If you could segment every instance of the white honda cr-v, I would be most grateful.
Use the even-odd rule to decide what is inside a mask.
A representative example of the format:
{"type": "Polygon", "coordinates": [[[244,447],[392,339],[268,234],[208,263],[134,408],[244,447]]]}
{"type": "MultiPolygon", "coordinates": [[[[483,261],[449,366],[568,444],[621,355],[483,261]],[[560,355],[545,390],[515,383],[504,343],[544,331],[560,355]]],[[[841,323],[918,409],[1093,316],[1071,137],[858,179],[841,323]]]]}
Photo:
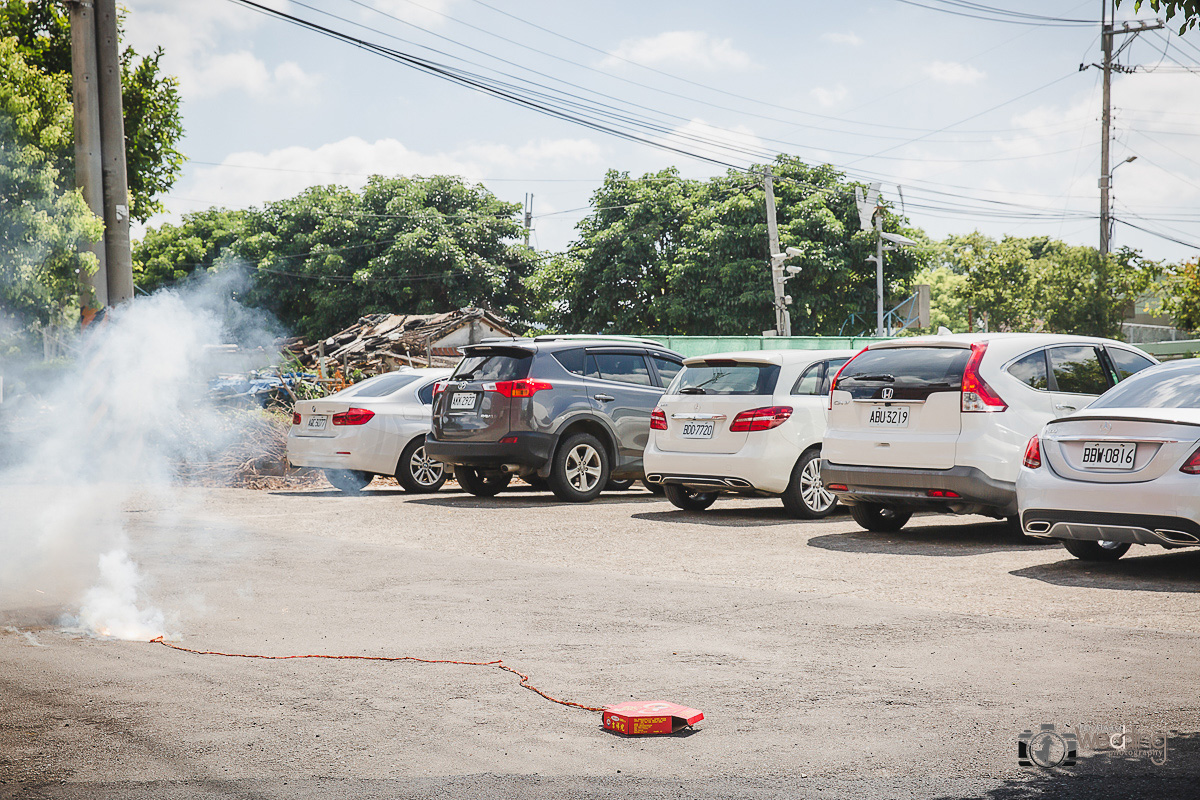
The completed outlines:
{"type": "Polygon", "coordinates": [[[918,509],[1006,518],[1019,530],[1015,485],[1026,443],[1046,422],[1081,409],[1121,379],[1157,362],[1130,345],[1100,338],[1045,334],[995,333],[905,338],[872,344],[846,363],[832,384],[821,468],[824,486],[850,508],[853,518],[864,528],[875,531],[897,531],[918,509]]]}

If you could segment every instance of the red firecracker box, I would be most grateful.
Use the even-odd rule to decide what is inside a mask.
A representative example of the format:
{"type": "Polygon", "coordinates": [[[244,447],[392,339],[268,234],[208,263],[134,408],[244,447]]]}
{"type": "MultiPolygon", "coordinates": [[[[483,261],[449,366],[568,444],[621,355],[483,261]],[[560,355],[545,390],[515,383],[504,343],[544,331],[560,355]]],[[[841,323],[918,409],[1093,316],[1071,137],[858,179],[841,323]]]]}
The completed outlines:
{"type": "Polygon", "coordinates": [[[704,719],[703,713],[698,710],[668,702],[658,701],[629,701],[607,707],[603,714],[603,728],[625,735],[664,734],[675,733],[704,719]]]}

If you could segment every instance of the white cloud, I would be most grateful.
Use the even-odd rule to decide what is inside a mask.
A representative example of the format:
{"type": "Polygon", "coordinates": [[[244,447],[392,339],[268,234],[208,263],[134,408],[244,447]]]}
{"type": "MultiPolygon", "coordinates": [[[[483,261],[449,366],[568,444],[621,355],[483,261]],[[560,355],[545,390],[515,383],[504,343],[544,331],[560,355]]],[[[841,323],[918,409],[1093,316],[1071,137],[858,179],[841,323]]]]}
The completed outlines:
{"type": "Polygon", "coordinates": [[[763,142],[749,127],[741,125],[725,129],[717,128],[699,118],[693,118],[689,122],[674,129],[671,134],[654,138],[659,142],[688,151],[699,152],[719,159],[742,163],[748,160],[759,161],[763,159],[755,153],[768,149],[763,142]],[[696,137],[712,143],[705,144],[695,141],[696,137]]]}
{"type": "Polygon", "coordinates": [[[845,33],[827,32],[822,34],[821,39],[835,44],[853,46],[857,47],[863,44],[863,39],[854,33],[845,33]]]}
{"type": "Polygon", "coordinates": [[[839,84],[835,87],[818,87],[811,90],[812,95],[822,107],[827,108],[838,104],[844,101],[848,96],[848,91],[843,85],[839,84]]]}
{"type": "Polygon", "coordinates": [[[955,85],[970,85],[976,83],[985,77],[984,73],[976,68],[969,65],[956,62],[942,61],[935,61],[923,67],[925,75],[936,82],[955,85]]]}
{"type": "Polygon", "coordinates": [[[689,67],[713,71],[718,70],[744,71],[755,66],[750,55],[736,48],[730,39],[717,39],[704,32],[696,31],[672,31],[649,37],[623,41],[610,55],[601,61],[601,67],[617,67],[625,60],[644,65],[689,67]]]}
{"type": "MultiPolygon", "coordinates": [[[[187,14],[181,13],[179,0],[125,0],[129,10],[125,23],[127,41],[140,53],[148,53],[160,46],[164,49],[163,70],[179,79],[181,93],[187,98],[210,97],[233,91],[240,91],[259,97],[274,95],[297,97],[315,88],[316,80],[294,62],[286,61],[272,67],[247,49],[227,46],[238,34],[255,29],[265,18],[222,0],[188,0],[187,14]]],[[[278,0],[273,5],[284,5],[278,0]]]]}

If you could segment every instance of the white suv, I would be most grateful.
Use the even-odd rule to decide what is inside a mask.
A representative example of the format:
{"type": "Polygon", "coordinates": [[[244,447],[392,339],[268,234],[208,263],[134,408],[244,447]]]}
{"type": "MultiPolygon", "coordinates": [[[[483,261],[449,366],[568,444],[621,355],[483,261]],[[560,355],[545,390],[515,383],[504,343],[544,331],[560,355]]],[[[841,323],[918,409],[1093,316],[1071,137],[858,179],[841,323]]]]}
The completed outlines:
{"type": "Polygon", "coordinates": [[[1044,334],[996,333],[904,338],[870,345],[844,365],[831,386],[829,419],[821,467],[825,487],[847,505],[858,524],[871,531],[898,531],[917,509],[1008,518],[1018,531],[1015,483],[1027,441],[1048,421],[1080,410],[1122,378],[1157,362],[1132,346],[1101,338],[1044,334]]]}
{"type": "Polygon", "coordinates": [[[683,368],[660,399],[651,419],[651,436],[643,456],[648,483],[662,485],[674,506],[687,510],[701,510],[711,505],[722,492],[780,497],[791,515],[811,519],[830,514],[837,500],[822,487],[819,460],[827,413],[827,395],[832,377],[855,351],[818,351],[784,350],[724,353],[686,359],[683,368]]]}

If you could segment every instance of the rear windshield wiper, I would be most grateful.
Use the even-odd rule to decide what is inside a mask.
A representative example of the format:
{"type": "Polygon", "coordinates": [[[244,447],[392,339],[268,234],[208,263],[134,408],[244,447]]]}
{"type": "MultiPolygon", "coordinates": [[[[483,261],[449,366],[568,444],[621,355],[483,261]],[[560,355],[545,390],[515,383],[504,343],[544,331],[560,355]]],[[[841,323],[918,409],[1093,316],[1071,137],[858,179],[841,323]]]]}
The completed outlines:
{"type": "Polygon", "coordinates": [[[689,387],[685,387],[679,390],[679,394],[707,394],[706,390],[701,386],[691,386],[689,387]]]}
{"type": "Polygon", "coordinates": [[[895,382],[895,377],[890,374],[855,374],[844,376],[844,379],[864,381],[895,382]]]}

